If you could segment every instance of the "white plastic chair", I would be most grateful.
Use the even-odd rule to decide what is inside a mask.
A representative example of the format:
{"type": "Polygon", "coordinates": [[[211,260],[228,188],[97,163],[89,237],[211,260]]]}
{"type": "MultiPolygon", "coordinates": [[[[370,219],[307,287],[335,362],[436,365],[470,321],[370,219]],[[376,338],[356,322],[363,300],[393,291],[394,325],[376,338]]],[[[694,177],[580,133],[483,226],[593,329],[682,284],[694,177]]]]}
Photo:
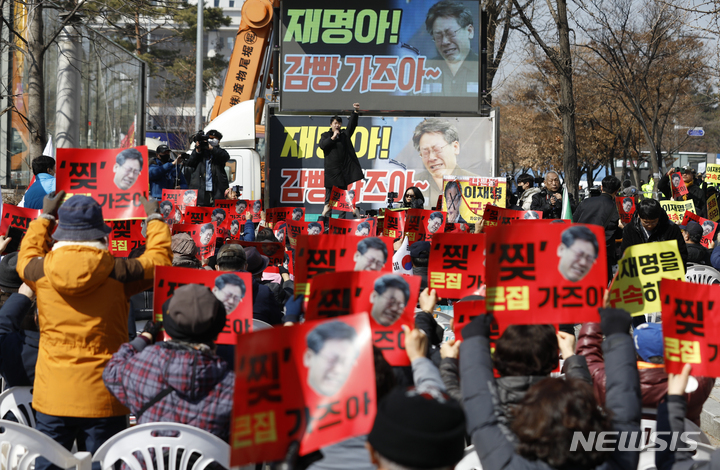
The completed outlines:
{"type": "Polygon", "coordinates": [[[45,434],[24,425],[0,419],[0,468],[6,469],[29,470],[37,457],[43,457],[55,465],[63,469],[69,469],[75,467],[79,470],[91,470],[92,456],[89,452],[80,452],[73,454],[45,434]]]}
{"type": "Polygon", "coordinates": [[[230,448],[229,444],[208,432],[191,426],[175,423],[147,423],[127,429],[117,434],[104,443],[94,454],[92,460],[100,463],[103,470],[111,469],[117,461],[121,460],[133,470],[154,470],[153,464],[158,461],[159,470],[165,470],[163,466],[163,450],[167,450],[169,460],[166,468],[172,470],[202,470],[214,461],[226,468],[230,468],[230,448]],[[189,468],[189,459],[194,454],[200,455],[195,463],[189,468]],[[133,453],[140,452],[144,460],[144,468],[133,453]],[[154,433],[167,434],[171,432],[178,433],[178,436],[154,435],[154,433]],[[154,458],[149,450],[154,449],[154,458]],[[182,450],[182,457],[177,455],[182,450]]]}
{"type": "Polygon", "coordinates": [[[720,272],[711,267],[702,265],[692,265],[687,268],[686,275],[686,281],[701,284],[711,284],[713,285],[720,284],[720,272]]]}
{"type": "Polygon", "coordinates": [[[19,423],[32,428],[36,427],[35,417],[31,405],[33,398],[32,391],[32,387],[26,386],[21,387],[13,387],[0,394],[0,419],[6,416],[7,412],[12,412],[19,423]]]}

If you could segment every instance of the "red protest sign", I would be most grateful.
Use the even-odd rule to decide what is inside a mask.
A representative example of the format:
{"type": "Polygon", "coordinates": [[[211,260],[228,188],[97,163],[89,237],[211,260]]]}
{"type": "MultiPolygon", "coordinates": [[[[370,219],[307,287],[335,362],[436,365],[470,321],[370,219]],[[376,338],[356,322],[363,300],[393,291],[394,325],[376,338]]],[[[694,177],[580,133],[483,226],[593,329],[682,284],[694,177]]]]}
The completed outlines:
{"type": "Polygon", "coordinates": [[[717,229],[717,223],[711,220],[703,218],[692,212],[686,210],[681,225],[686,226],[690,221],[694,221],[700,225],[703,231],[701,242],[702,246],[708,248],[710,243],[714,240],[715,233],[717,229]]]}
{"type": "Polygon", "coordinates": [[[324,225],[320,222],[307,222],[303,221],[285,220],[286,227],[285,230],[292,249],[296,248],[298,237],[301,235],[320,235],[324,233],[324,225]]]}
{"type": "Polygon", "coordinates": [[[434,234],[443,232],[445,227],[446,213],[441,211],[426,210],[420,209],[411,209],[407,211],[405,230],[410,245],[417,241],[431,241],[434,234]]]}
{"type": "Polygon", "coordinates": [[[375,236],[377,219],[372,217],[365,219],[341,219],[331,218],[329,221],[329,233],[335,235],[375,236]]]}
{"type": "Polygon", "coordinates": [[[623,224],[627,224],[630,223],[635,212],[636,208],[635,201],[633,197],[625,196],[626,197],[618,196],[616,199],[616,203],[620,219],[623,224]]]}
{"type": "Polygon", "coordinates": [[[216,342],[220,344],[236,344],[238,335],[252,331],[253,308],[252,289],[252,279],[250,273],[244,272],[226,272],[167,266],[156,266],[155,271],[153,298],[153,310],[156,321],[162,321],[162,306],[173,294],[176,289],[187,284],[199,284],[210,288],[216,298],[222,302],[226,310],[226,323],[216,342]]]}
{"type": "MultiPolygon", "coordinates": [[[[159,204],[159,208],[164,222],[171,226],[175,223],[176,213],[179,213],[179,208],[172,201],[168,200],[162,200],[159,204]]],[[[181,220],[178,220],[177,223],[181,223],[181,220]]],[[[180,215],[180,219],[183,217],[180,215]]]]}
{"type": "MultiPolygon", "coordinates": [[[[187,190],[183,189],[175,190],[163,189],[161,201],[169,200],[184,214],[185,207],[196,206],[197,202],[197,197],[198,191],[189,189],[187,190]]],[[[178,219],[176,223],[181,222],[178,219]]]]}
{"type": "Polygon", "coordinates": [[[679,200],[689,193],[689,192],[680,172],[675,172],[677,173],[672,173],[670,177],[671,181],[672,196],[674,200],[679,200]]]}
{"type": "Polygon", "coordinates": [[[483,224],[485,229],[492,227],[493,228],[502,225],[510,225],[512,220],[537,220],[542,219],[542,211],[532,211],[534,210],[522,211],[508,209],[492,205],[489,202],[485,207],[483,215],[483,224]]]}
{"type": "Polygon", "coordinates": [[[17,244],[19,250],[19,245],[27,230],[30,222],[36,219],[41,214],[41,210],[21,207],[5,203],[7,204],[2,204],[2,219],[0,223],[0,234],[8,237],[8,231],[11,227],[18,230],[12,230],[17,234],[9,234],[12,239],[12,245],[17,244]],[[15,240],[18,233],[21,234],[20,239],[15,240]]]}
{"type": "Polygon", "coordinates": [[[172,226],[172,234],[181,233],[186,233],[190,234],[197,247],[196,257],[201,261],[209,258],[214,255],[216,236],[215,237],[216,229],[215,224],[211,222],[203,224],[176,224],[172,226]]]}
{"type": "Polygon", "coordinates": [[[294,262],[295,294],[306,294],[309,290],[308,280],[316,275],[329,272],[348,271],[375,271],[392,272],[392,257],[393,251],[392,242],[389,238],[367,237],[361,237],[346,235],[325,235],[318,237],[306,236],[299,236],[294,262]]]}
{"type": "Polygon", "coordinates": [[[238,244],[244,247],[255,247],[261,255],[268,257],[270,265],[283,265],[285,258],[285,248],[283,243],[275,242],[252,242],[231,240],[225,243],[233,243],[238,244]]]}
{"type": "Polygon", "coordinates": [[[550,224],[538,226],[535,230],[518,230],[513,227],[501,226],[487,234],[486,247],[487,310],[498,312],[523,312],[524,324],[577,323],[598,320],[597,307],[602,306],[604,293],[607,283],[607,265],[603,228],[598,226],[579,224],[550,224]]]}
{"type": "Polygon", "coordinates": [[[184,224],[201,224],[211,222],[213,208],[209,207],[196,207],[190,206],[185,208],[185,210],[182,222],[184,224]]]}
{"type": "Polygon", "coordinates": [[[402,239],[404,235],[407,212],[407,210],[387,210],[385,213],[383,225],[383,236],[387,236],[396,239],[402,239]]]}
{"type": "Polygon", "coordinates": [[[273,228],[273,232],[278,241],[284,244],[287,232],[287,225],[285,221],[282,221],[275,224],[273,228]]]}
{"type": "Polygon", "coordinates": [[[139,198],[148,196],[148,155],[146,146],[124,149],[57,149],[56,191],[64,190],[69,198],[77,193],[93,197],[102,208],[103,216],[106,220],[120,220],[136,218],[144,219],[146,215],[139,198]]]}
{"type": "Polygon", "coordinates": [[[376,414],[376,391],[370,328],[367,315],[358,314],[325,321],[307,322],[289,327],[264,330],[248,335],[239,335],[236,349],[234,398],[230,442],[232,467],[255,462],[284,460],[290,442],[300,441],[299,454],[303,455],[348,438],[369,433],[376,414]]]}
{"type": "Polygon", "coordinates": [[[108,224],[113,229],[109,236],[109,250],[115,257],[127,257],[132,250],[146,245],[146,220],[127,220],[125,221],[113,221],[108,224]]]}
{"type": "Polygon", "coordinates": [[[684,364],[692,364],[692,375],[697,376],[720,377],[720,359],[719,354],[720,340],[720,285],[697,284],[676,280],[662,279],[660,283],[660,293],[662,300],[662,308],[665,366],[666,372],[680,374],[684,364]]]}
{"type": "Polygon", "coordinates": [[[430,289],[436,289],[438,295],[445,298],[458,299],[475,293],[485,281],[485,234],[439,233],[432,238],[428,269],[428,281],[430,289]]]}
{"type": "Polygon", "coordinates": [[[274,224],[288,220],[300,221],[304,220],[305,211],[304,207],[279,207],[277,208],[271,208],[266,210],[266,221],[274,227],[274,224]]]}
{"type": "Polygon", "coordinates": [[[374,271],[362,271],[360,272],[343,272],[341,276],[334,273],[321,274],[312,278],[309,299],[306,308],[306,320],[326,319],[358,312],[369,313],[374,345],[383,351],[384,358],[393,366],[406,366],[410,364],[409,359],[405,351],[403,324],[413,327],[416,306],[420,288],[420,276],[405,276],[374,271]]]}
{"type": "Polygon", "coordinates": [[[262,205],[263,205],[261,200],[251,200],[239,199],[234,201],[235,203],[235,211],[233,216],[240,216],[244,222],[245,218],[245,213],[251,213],[253,222],[258,223],[261,219],[262,205]]]}
{"type": "MultiPolygon", "coordinates": [[[[486,309],[485,300],[463,300],[453,304],[453,332],[456,340],[463,341],[462,333],[462,329],[470,323],[476,316],[487,313],[486,309]]],[[[493,325],[497,325],[497,320],[493,321],[493,325]]],[[[493,331],[491,325],[491,333],[493,331]]]]}
{"type": "Polygon", "coordinates": [[[329,202],[330,208],[346,212],[353,212],[355,208],[354,204],[355,194],[355,190],[343,190],[333,185],[329,202]]]}

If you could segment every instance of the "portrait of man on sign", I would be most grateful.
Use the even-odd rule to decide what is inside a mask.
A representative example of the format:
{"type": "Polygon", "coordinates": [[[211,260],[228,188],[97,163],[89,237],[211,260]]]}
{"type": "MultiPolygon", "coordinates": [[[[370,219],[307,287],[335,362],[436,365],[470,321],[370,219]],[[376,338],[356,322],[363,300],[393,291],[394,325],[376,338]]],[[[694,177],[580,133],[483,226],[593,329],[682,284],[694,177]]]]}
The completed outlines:
{"type": "Polygon", "coordinates": [[[113,180],[118,189],[125,191],[132,187],[138,179],[143,167],[143,158],[141,153],[137,149],[129,148],[120,152],[116,157],[116,162],[113,168],[114,177],[113,180]]]}
{"type": "Polygon", "coordinates": [[[438,211],[431,213],[427,223],[427,231],[432,234],[436,233],[440,228],[443,222],[443,216],[442,212],[438,211]]]}
{"type": "Polygon", "coordinates": [[[211,289],[216,298],[223,303],[226,311],[229,314],[235,310],[244,297],[246,290],[245,282],[238,276],[234,274],[229,273],[218,276],[215,280],[215,286],[211,289]]]}
{"type": "Polygon", "coordinates": [[[240,225],[240,221],[236,219],[231,221],[230,232],[230,236],[234,237],[239,233],[240,225]]]}
{"type": "Polygon", "coordinates": [[[462,201],[462,190],[459,183],[456,181],[450,181],[446,183],[445,188],[444,195],[447,207],[447,223],[465,223],[465,221],[460,214],[460,209],[462,201]]]}
{"type": "Polygon", "coordinates": [[[345,384],[357,361],[359,350],[355,343],[357,336],[355,329],[343,322],[337,321],[331,321],[320,325],[309,332],[306,338],[307,347],[303,356],[303,363],[307,370],[307,386],[319,395],[329,397],[333,396],[339,392],[345,384]]]}
{"type": "Polygon", "coordinates": [[[197,192],[194,190],[186,190],[183,196],[183,204],[186,206],[194,206],[196,202],[197,198],[197,192]]]}
{"type": "Polygon", "coordinates": [[[307,234],[310,235],[320,235],[322,232],[322,226],[320,223],[316,222],[311,222],[313,223],[308,224],[307,230],[307,234]]]}
{"type": "Polygon", "coordinates": [[[523,219],[528,220],[532,220],[539,219],[539,214],[535,211],[528,211],[523,215],[523,219]]]}
{"type": "Polygon", "coordinates": [[[557,255],[559,259],[558,270],[565,279],[573,282],[577,282],[581,280],[589,273],[596,261],[599,250],[599,246],[597,238],[588,227],[580,226],[573,226],[562,232],[561,239],[561,243],[558,247],[557,251],[557,255]]]}
{"type": "Polygon", "coordinates": [[[356,252],[353,259],[355,263],[354,271],[381,271],[386,262],[388,254],[387,246],[380,238],[374,237],[370,237],[362,240],[358,243],[356,252]]]}
{"type": "Polygon", "coordinates": [[[374,284],[374,289],[370,296],[370,301],[373,305],[371,311],[372,318],[378,323],[383,326],[391,326],[400,318],[407,305],[410,295],[410,288],[407,282],[400,275],[394,274],[388,274],[377,279],[374,284]]]}
{"type": "Polygon", "coordinates": [[[369,222],[361,222],[357,227],[355,232],[355,236],[365,236],[369,235],[370,230],[370,226],[369,222]]]}
{"type": "Polygon", "coordinates": [[[239,200],[236,204],[235,210],[237,215],[240,215],[244,213],[247,207],[247,203],[243,200],[239,200]]]}
{"type": "Polygon", "coordinates": [[[200,236],[200,242],[202,246],[208,245],[211,241],[214,234],[214,227],[212,223],[207,223],[201,227],[200,236]]]}
{"type": "Polygon", "coordinates": [[[633,200],[631,197],[628,197],[624,198],[622,203],[623,211],[627,214],[628,214],[632,211],[634,204],[633,200]]]}
{"type": "Polygon", "coordinates": [[[294,221],[298,221],[302,220],[303,216],[303,210],[300,208],[294,208],[292,212],[292,220],[294,221]]]}

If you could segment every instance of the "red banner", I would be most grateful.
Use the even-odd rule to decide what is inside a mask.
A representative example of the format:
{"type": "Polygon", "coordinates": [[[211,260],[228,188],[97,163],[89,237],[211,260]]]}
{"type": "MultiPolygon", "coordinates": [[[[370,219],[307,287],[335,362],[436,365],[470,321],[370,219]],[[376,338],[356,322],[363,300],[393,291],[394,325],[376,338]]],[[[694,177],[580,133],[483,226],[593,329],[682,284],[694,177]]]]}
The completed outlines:
{"type": "Polygon", "coordinates": [[[372,217],[364,219],[343,219],[331,218],[329,221],[329,233],[336,235],[374,236],[376,233],[377,218],[372,217]]]}
{"type": "Polygon", "coordinates": [[[42,211],[37,209],[31,209],[17,206],[6,203],[2,205],[2,220],[0,223],[0,235],[9,236],[13,239],[9,245],[17,245],[19,251],[20,243],[26,232],[31,221],[36,219],[40,215],[42,211]],[[8,230],[12,227],[14,233],[8,234],[8,230]],[[18,235],[20,235],[18,240],[18,235]]]}
{"type": "Polygon", "coordinates": [[[304,207],[279,207],[277,208],[271,208],[266,210],[266,221],[273,227],[279,222],[288,220],[299,221],[304,221],[305,210],[304,207]]]}
{"type": "Polygon", "coordinates": [[[109,251],[116,257],[127,257],[132,250],[145,246],[146,242],[146,220],[128,220],[124,221],[113,221],[108,224],[113,229],[109,236],[109,251]]]}
{"type": "Polygon", "coordinates": [[[320,235],[324,233],[324,225],[320,222],[312,222],[300,221],[286,220],[286,234],[289,240],[291,249],[295,249],[297,245],[297,240],[300,235],[320,235]]]}
{"type": "Polygon", "coordinates": [[[542,219],[542,211],[535,211],[531,210],[525,211],[521,211],[503,208],[487,203],[483,213],[483,225],[485,229],[492,227],[493,228],[502,225],[510,225],[512,220],[537,220],[542,219]]]}
{"type": "Polygon", "coordinates": [[[686,226],[690,221],[694,221],[700,225],[703,231],[701,242],[701,245],[708,249],[710,243],[713,241],[717,228],[717,223],[708,219],[703,218],[692,212],[686,211],[681,225],[686,226]]]}
{"type": "Polygon", "coordinates": [[[217,344],[237,344],[238,335],[245,333],[252,332],[253,307],[251,274],[246,272],[226,272],[167,266],[156,266],[155,271],[153,298],[153,310],[155,317],[155,321],[162,321],[162,306],[166,300],[170,298],[176,289],[187,284],[199,284],[210,288],[216,298],[222,302],[225,307],[227,317],[225,327],[218,337],[217,344]]]}
{"type": "Polygon", "coordinates": [[[692,364],[692,376],[720,377],[720,350],[720,285],[695,284],[683,281],[661,279],[660,286],[662,305],[665,369],[667,373],[680,374],[684,364],[692,364]]]}
{"type": "Polygon", "coordinates": [[[56,191],[64,190],[68,198],[76,194],[92,196],[102,206],[103,216],[106,220],[145,219],[146,215],[140,199],[142,197],[148,198],[148,154],[146,146],[124,149],[57,149],[56,191]]]}
{"type": "Polygon", "coordinates": [[[300,441],[299,453],[303,455],[351,437],[368,434],[372,427],[376,412],[376,395],[375,376],[369,323],[366,315],[358,314],[325,321],[307,322],[290,327],[269,329],[238,337],[235,364],[236,377],[230,443],[232,449],[230,463],[232,467],[255,462],[283,460],[292,441],[300,441]]]}
{"type": "Polygon", "coordinates": [[[348,273],[339,276],[334,273],[322,274],[311,278],[311,292],[306,308],[306,320],[326,319],[358,312],[369,313],[374,345],[383,351],[384,358],[393,366],[406,366],[410,364],[404,345],[404,333],[402,329],[403,324],[413,328],[416,305],[420,289],[420,276],[404,276],[379,272],[363,271],[348,273]]]}
{"type": "Polygon", "coordinates": [[[392,272],[392,257],[393,251],[392,240],[388,238],[368,237],[360,237],[344,235],[325,235],[320,237],[306,236],[299,236],[294,262],[295,288],[296,295],[309,293],[309,287],[308,280],[316,275],[329,272],[350,271],[373,271],[392,272]]]}
{"type": "MultiPolygon", "coordinates": [[[[169,200],[179,209],[181,213],[184,213],[186,207],[193,207],[197,205],[198,190],[184,190],[186,189],[175,190],[163,189],[162,194],[162,201],[169,200]]],[[[181,222],[178,219],[176,223],[181,222]]]]}
{"type": "Polygon", "coordinates": [[[274,223],[273,232],[275,236],[279,242],[284,243],[287,235],[287,225],[285,221],[274,223]]]}
{"type": "Polygon", "coordinates": [[[404,235],[407,214],[407,210],[387,210],[385,213],[383,225],[383,236],[387,236],[396,239],[402,239],[404,235]]]}
{"type": "Polygon", "coordinates": [[[599,320],[597,308],[603,306],[603,298],[607,283],[607,265],[603,228],[599,226],[579,224],[551,224],[532,230],[518,230],[514,227],[501,226],[486,235],[487,294],[486,303],[488,311],[522,312],[525,324],[576,323],[599,320]]]}
{"type": "Polygon", "coordinates": [[[631,221],[636,209],[635,201],[633,197],[625,196],[626,197],[616,196],[616,203],[618,210],[620,221],[625,225],[631,222],[631,221]]]}
{"type": "Polygon", "coordinates": [[[213,208],[209,207],[196,206],[196,207],[190,206],[185,208],[185,210],[182,222],[184,224],[201,224],[211,222],[213,208]]]}
{"type": "Polygon", "coordinates": [[[670,174],[672,194],[673,199],[678,200],[682,200],[684,196],[688,194],[689,192],[684,181],[680,172],[670,174]]]}
{"type": "Polygon", "coordinates": [[[164,200],[159,203],[159,208],[164,222],[171,226],[176,223],[181,223],[182,219],[182,215],[179,207],[175,205],[172,201],[168,200],[164,200]],[[176,221],[176,217],[178,215],[181,217],[176,221]]]}
{"type": "Polygon", "coordinates": [[[186,233],[190,234],[196,244],[197,250],[196,256],[200,261],[208,259],[214,255],[216,239],[216,227],[214,223],[209,222],[204,224],[176,224],[172,226],[172,234],[181,233],[186,233]]]}
{"type": "Polygon", "coordinates": [[[232,240],[225,243],[233,243],[238,244],[244,247],[255,247],[261,255],[268,257],[270,265],[283,265],[285,258],[285,248],[283,243],[269,242],[258,242],[238,241],[232,240]]]}
{"type": "Polygon", "coordinates": [[[350,189],[348,190],[343,190],[337,187],[333,186],[329,202],[330,208],[346,212],[353,212],[355,208],[354,204],[355,194],[355,190],[350,189]]]}
{"type": "Polygon", "coordinates": [[[410,245],[418,241],[431,241],[434,234],[444,232],[446,217],[446,213],[441,211],[426,210],[420,209],[409,209],[407,215],[405,229],[410,245]]]}
{"type": "Polygon", "coordinates": [[[429,259],[428,272],[428,281],[430,289],[436,289],[438,295],[445,298],[458,299],[474,294],[485,281],[485,250],[486,234],[479,234],[439,233],[433,237],[429,259]]]}

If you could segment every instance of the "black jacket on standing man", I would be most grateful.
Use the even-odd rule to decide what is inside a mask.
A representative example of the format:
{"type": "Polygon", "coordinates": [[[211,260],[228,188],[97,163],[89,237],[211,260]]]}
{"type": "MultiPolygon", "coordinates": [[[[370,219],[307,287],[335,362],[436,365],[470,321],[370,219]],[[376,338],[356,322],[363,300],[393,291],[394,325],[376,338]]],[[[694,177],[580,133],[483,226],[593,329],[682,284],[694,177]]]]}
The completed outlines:
{"type": "Polygon", "coordinates": [[[650,235],[647,237],[641,223],[638,213],[635,213],[630,223],[627,224],[623,230],[622,254],[630,246],[646,243],[661,241],[677,240],[679,253],[685,266],[687,265],[688,257],[688,253],[685,241],[680,229],[677,225],[670,221],[666,213],[663,210],[657,225],[650,235]]]}
{"type": "Polygon", "coordinates": [[[364,175],[354,148],[351,138],[356,128],[359,114],[355,110],[350,117],[347,127],[339,133],[338,139],[332,140],[333,133],[332,129],[322,134],[319,145],[324,153],[324,187],[330,189],[335,186],[341,189],[347,189],[347,186],[355,182],[364,178],[364,175]]]}
{"type": "Polygon", "coordinates": [[[197,206],[210,206],[214,203],[210,199],[225,199],[225,192],[229,187],[228,177],[225,171],[225,165],[230,159],[229,155],[225,149],[218,147],[197,152],[197,148],[195,148],[185,166],[193,169],[192,175],[189,182],[188,188],[198,190],[197,206]],[[211,195],[206,195],[206,158],[211,158],[211,174],[213,186],[213,190],[211,195]]]}
{"type": "Polygon", "coordinates": [[[615,247],[615,233],[618,227],[619,216],[615,200],[612,194],[603,192],[600,196],[585,198],[576,209],[573,215],[573,222],[596,225],[603,227],[605,232],[606,251],[607,255],[609,279],[612,277],[612,266],[616,264],[615,247]]]}
{"type": "MultiPolygon", "coordinates": [[[[541,191],[533,195],[530,209],[536,211],[542,211],[543,215],[543,219],[560,219],[562,212],[562,199],[556,200],[553,205],[550,200],[552,195],[545,187],[541,191]]],[[[573,195],[568,193],[571,209],[574,212],[576,205],[573,195]]],[[[557,192],[562,194],[562,188],[557,192]]]]}

